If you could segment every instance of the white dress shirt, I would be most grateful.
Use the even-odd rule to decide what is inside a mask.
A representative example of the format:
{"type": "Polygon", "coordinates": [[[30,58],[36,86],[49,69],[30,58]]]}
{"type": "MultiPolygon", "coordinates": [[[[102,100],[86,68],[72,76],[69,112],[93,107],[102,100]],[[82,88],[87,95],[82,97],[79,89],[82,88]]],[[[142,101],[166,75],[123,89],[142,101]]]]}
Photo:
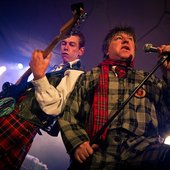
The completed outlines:
{"type": "MultiPolygon", "coordinates": [[[[46,76],[40,79],[36,80],[32,80],[32,82],[35,88],[35,96],[41,108],[46,114],[51,115],[55,115],[53,116],[59,115],[62,111],[70,94],[73,89],[78,77],[84,72],[80,70],[73,70],[69,69],[65,71],[64,76],[58,86],[56,87],[50,84],[46,76]]],[[[70,67],[72,67],[72,64],[76,63],[77,61],[76,59],[75,61],[70,63],[70,67]]],[[[59,67],[54,70],[55,71],[59,69],[59,68],[59,67]]],[[[60,68],[60,69],[62,69],[62,65],[60,68]]]]}

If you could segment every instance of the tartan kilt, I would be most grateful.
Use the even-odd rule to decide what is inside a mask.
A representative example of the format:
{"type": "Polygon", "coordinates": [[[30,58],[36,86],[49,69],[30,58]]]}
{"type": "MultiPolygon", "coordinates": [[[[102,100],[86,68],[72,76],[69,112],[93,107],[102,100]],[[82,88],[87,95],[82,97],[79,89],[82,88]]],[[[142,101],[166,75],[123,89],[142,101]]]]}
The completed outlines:
{"type": "Polygon", "coordinates": [[[0,170],[7,170],[9,169],[16,170],[20,169],[21,166],[32,144],[34,138],[38,130],[38,128],[29,122],[22,119],[17,116],[18,111],[16,108],[12,113],[6,116],[0,117],[0,170]]]}

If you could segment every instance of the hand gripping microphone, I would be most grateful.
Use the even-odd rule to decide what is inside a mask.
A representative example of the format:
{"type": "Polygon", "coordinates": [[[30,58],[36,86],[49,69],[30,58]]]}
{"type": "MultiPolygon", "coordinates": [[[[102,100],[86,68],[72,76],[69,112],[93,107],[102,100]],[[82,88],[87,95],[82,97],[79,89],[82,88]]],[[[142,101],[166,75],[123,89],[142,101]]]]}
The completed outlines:
{"type": "MultiPolygon", "coordinates": [[[[144,51],[146,52],[150,52],[159,53],[158,47],[154,47],[153,45],[148,43],[149,44],[145,44],[144,47],[144,51]]],[[[166,52],[162,52],[161,55],[168,55],[169,59],[170,57],[170,51],[164,51],[166,52]]]]}
{"type": "Polygon", "coordinates": [[[158,52],[158,48],[153,46],[152,44],[145,44],[144,47],[144,51],[147,52],[156,52],[157,53],[158,52]]]}
{"type": "MultiPolygon", "coordinates": [[[[149,44],[145,44],[144,47],[144,52],[149,52],[152,53],[150,52],[157,53],[159,52],[158,47],[154,47],[153,45],[148,43],[149,44]]],[[[170,61],[170,52],[166,51],[168,52],[163,52],[160,54],[165,56],[166,54],[168,57],[167,61],[170,61]]]]}

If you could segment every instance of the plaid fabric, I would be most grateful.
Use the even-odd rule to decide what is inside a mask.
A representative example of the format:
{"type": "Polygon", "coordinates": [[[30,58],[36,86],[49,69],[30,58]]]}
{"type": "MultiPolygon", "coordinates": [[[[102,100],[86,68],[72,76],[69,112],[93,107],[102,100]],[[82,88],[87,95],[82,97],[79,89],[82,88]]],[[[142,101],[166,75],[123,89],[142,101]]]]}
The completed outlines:
{"type": "MultiPolygon", "coordinates": [[[[100,75],[99,78],[99,84],[95,89],[93,104],[92,109],[92,113],[90,114],[89,123],[88,133],[90,137],[90,139],[92,139],[96,133],[100,130],[103,125],[108,119],[108,83],[108,78],[109,66],[105,65],[100,69],[102,70],[100,75]]],[[[102,133],[101,140],[104,140],[107,132],[107,128],[103,134],[102,133]]]]}
{"type": "MultiPolygon", "coordinates": [[[[135,139],[138,138],[137,136],[132,134],[126,133],[126,131],[122,129],[116,129],[118,130],[113,130],[109,131],[107,136],[106,141],[103,142],[99,150],[96,150],[93,155],[82,164],[81,164],[77,162],[72,162],[69,168],[69,170],[97,170],[95,169],[102,170],[126,170],[130,167],[130,170],[142,169],[144,168],[152,170],[161,170],[165,168],[167,170],[170,166],[170,146],[162,144],[157,141],[152,140],[154,141],[149,145],[147,146],[144,152],[137,150],[129,148],[126,148],[126,150],[129,150],[129,155],[128,159],[124,160],[124,152],[125,148],[130,141],[135,139]]],[[[143,141],[141,137],[139,141],[139,139],[137,139],[139,143],[143,141]]]]}
{"type": "MultiPolygon", "coordinates": [[[[168,108],[170,111],[170,104],[167,100],[170,96],[168,96],[169,92],[167,86],[165,82],[152,75],[147,82],[143,85],[142,89],[146,92],[145,96],[140,96],[138,95],[133,97],[120,113],[112,122],[108,128],[109,131],[114,129],[121,128],[127,130],[127,133],[131,133],[137,136],[136,138],[130,138],[125,145],[124,143],[125,148],[121,153],[122,157],[120,158],[123,160],[129,159],[131,155],[135,156],[137,153],[132,151],[144,151],[146,147],[152,144],[158,140],[158,134],[162,133],[167,127],[166,126],[170,125],[170,114],[168,108]]],[[[72,154],[75,148],[79,145],[85,141],[89,140],[89,137],[86,131],[89,121],[89,113],[91,112],[94,94],[94,89],[98,83],[98,79],[101,71],[99,67],[95,67],[95,68],[81,76],[76,85],[68,100],[64,110],[63,115],[59,120],[61,131],[62,137],[67,150],[69,154],[72,154]]],[[[127,77],[123,79],[118,79],[115,75],[114,70],[109,70],[109,80],[108,87],[109,85],[108,100],[108,113],[109,117],[113,115],[124,101],[128,98],[137,85],[139,85],[148,74],[145,72],[132,69],[128,69],[127,73],[127,77]]],[[[106,163],[103,165],[107,165],[107,160],[103,160],[102,156],[101,161],[106,163]]],[[[109,147],[108,151],[114,149],[114,147],[107,146],[109,147]]],[[[105,150],[100,150],[101,153],[105,154],[105,150]]]]}
{"type": "Polygon", "coordinates": [[[0,165],[0,169],[3,170],[14,169],[18,170],[20,167],[24,159],[30,148],[34,138],[37,132],[37,128],[33,125],[28,122],[21,119],[17,116],[18,111],[16,108],[11,114],[5,117],[0,117],[0,165]]]}
{"type": "MultiPolygon", "coordinates": [[[[89,127],[87,130],[90,137],[91,140],[95,135],[107,121],[108,119],[108,78],[109,68],[113,66],[116,66],[115,70],[117,75],[118,75],[118,78],[122,78],[126,76],[126,74],[127,62],[123,61],[118,61],[116,62],[110,59],[105,59],[101,64],[100,62],[101,72],[99,76],[99,82],[96,88],[95,87],[93,103],[92,107],[92,111],[90,115],[89,122],[89,127]]],[[[101,136],[101,140],[104,140],[107,132],[107,127],[101,136]]]]}
{"type": "Polygon", "coordinates": [[[170,166],[170,146],[168,145],[157,143],[156,143],[147,147],[147,149],[143,152],[139,154],[139,155],[132,159],[127,160],[123,162],[122,162],[121,166],[121,170],[131,169],[132,170],[137,170],[135,169],[141,170],[145,169],[154,170],[169,170],[170,166]]]}
{"type": "Polygon", "coordinates": [[[126,76],[126,69],[123,68],[125,67],[120,67],[116,66],[115,69],[116,74],[117,72],[117,77],[120,78],[125,78],[126,76]]]}

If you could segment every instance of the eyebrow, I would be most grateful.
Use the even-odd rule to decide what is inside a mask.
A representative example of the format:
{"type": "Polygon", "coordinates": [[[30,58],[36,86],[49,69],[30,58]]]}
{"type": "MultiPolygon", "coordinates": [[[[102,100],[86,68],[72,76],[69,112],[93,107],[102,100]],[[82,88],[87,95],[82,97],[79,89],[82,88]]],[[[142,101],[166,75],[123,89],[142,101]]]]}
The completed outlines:
{"type": "Polygon", "coordinates": [[[76,44],[76,42],[72,41],[66,42],[68,41],[62,40],[61,42],[69,43],[73,43],[76,44]]]}

